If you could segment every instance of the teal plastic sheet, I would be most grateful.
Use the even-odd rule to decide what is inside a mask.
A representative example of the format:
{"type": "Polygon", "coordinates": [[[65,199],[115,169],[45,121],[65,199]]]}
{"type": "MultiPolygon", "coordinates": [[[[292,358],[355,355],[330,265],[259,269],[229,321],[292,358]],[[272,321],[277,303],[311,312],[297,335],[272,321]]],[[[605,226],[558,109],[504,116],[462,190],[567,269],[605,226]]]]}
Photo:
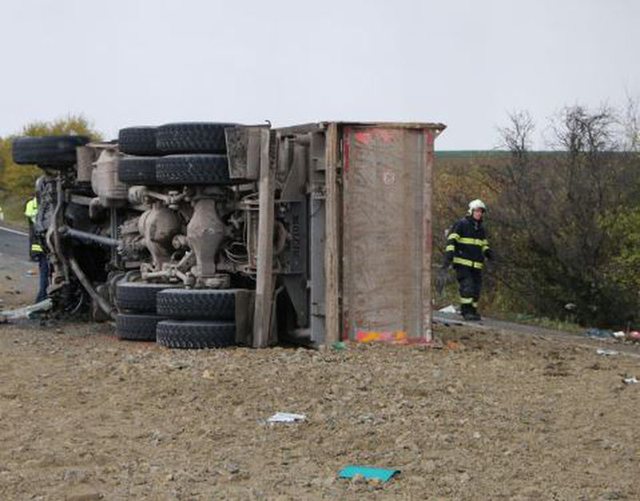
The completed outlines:
{"type": "Polygon", "coordinates": [[[339,472],[339,477],[348,479],[352,478],[356,475],[361,475],[366,479],[378,479],[383,482],[387,482],[394,476],[400,473],[400,470],[394,469],[386,469],[382,468],[353,465],[348,465],[339,472]]]}

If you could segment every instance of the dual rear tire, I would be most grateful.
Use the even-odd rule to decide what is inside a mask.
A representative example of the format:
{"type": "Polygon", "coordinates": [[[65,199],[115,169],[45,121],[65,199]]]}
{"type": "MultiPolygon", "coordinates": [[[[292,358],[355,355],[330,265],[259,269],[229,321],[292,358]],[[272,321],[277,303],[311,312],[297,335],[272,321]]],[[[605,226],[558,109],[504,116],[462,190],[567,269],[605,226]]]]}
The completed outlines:
{"type": "Polygon", "coordinates": [[[156,314],[156,300],[158,293],[172,286],[171,285],[139,282],[121,282],[116,285],[116,305],[119,312],[116,318],[116,334],[119,339],[141,341],[156,341],[156,325],[165,318],[156,314]]]}
{"type": "Polygon", "coordinates": [[[167,289],[159,293],[157,297],[157,315],[170,318],[157,323],[157,340],[158,344],[171,348],[195,349],[228,347],[236,345],[236,289],[202,289],[198,290],[176,289],[167,289]]]}
{"type": "Polygon", "coordinates": [[[136,282],[119,282],[116,287],[116,303],[119,313],[116,319],[116,336],[122,340],[152,341],[169,348],[195,349],[228,347],[236,345],[236,289],[183,289],[167,284],[159,284],[136,282]]]}

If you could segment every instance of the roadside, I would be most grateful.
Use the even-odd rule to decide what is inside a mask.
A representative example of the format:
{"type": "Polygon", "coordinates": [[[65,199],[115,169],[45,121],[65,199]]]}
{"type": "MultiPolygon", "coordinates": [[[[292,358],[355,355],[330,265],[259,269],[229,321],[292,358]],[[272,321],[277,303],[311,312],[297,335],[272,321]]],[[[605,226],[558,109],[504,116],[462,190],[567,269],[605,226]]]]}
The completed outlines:
{"type": "Polygon", "coordinates": [[[489,318],[485,318],[480,322],[472,322],[464,321],[459,315],[440,312],[434,312],[434,322],[443,326],[465,326],[479,331],[498,332],[504,334],[512,334],[551,339],[560,344],[569,344],[589,348],[604,347],[608,349],[614,349],[640,358],[640,343],[626,342],[612,338],[602,339],[591,338],[584,335],[585,329],[579,332],[574,330],[570,332],[545,328],[528,324],[522,324],[489,318]]]}
{"type": "Polygon", "coordinates": [[[28,260],[28,235],[24,232],[3,224],[0,228],[0,310],[24,306],[32,304],[37,293],[38,283],[38,264],[28,260]]]}

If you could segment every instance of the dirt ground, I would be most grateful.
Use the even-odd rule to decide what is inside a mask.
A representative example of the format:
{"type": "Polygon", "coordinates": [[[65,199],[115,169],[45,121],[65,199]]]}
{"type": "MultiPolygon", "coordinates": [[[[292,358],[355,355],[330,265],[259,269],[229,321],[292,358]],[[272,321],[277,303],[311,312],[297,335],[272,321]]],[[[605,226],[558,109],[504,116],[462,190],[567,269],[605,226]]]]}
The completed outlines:
{"type": "Polygon", "coordinates": [[[640,384],[626,385],[621,381],[626,374],[640,377],[640,358],[631,354],[606,357],[595,354],[596,346],[561,345],[548,338],[480,332],[453,327],[438,330],[450,347],[438,350],[417,347],[349,345],[347,350],[324,353],[297,348],[171,351],[152,344],[116,341],[109,325],[71,324],[41,326],[33,322],[21,325],[0,325],[0,499],[363,499],[640,499],[640,384]],[[399,468],[401,475],[382,486],[337,479],[338,470],[349,463],[399,468]],[[277,411],[307,414],[307,422],[290,425],[267,425],[264,420],[277,411]]]}

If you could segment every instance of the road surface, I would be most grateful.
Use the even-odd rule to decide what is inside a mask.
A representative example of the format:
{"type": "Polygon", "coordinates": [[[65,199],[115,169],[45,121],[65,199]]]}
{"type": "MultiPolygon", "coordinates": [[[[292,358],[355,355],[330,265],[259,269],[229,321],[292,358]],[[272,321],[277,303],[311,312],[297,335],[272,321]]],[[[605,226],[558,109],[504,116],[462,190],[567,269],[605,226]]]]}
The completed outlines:
{"type": "Polygon", "coordinates": [[[4,254],[9,256],[27,261],[29,260],[28,251],[28,235],[26,232],[6,227],[7,226],[0,226],[0,255],[4,254]]]}
{"type": "Polygon", "coordinates": [[[37,293],[38,279],[38,270],[37,263],[29,261],[28,234],[22,231],[0,225],[0,310],[25,306],[32,303],[37,293]]]}

